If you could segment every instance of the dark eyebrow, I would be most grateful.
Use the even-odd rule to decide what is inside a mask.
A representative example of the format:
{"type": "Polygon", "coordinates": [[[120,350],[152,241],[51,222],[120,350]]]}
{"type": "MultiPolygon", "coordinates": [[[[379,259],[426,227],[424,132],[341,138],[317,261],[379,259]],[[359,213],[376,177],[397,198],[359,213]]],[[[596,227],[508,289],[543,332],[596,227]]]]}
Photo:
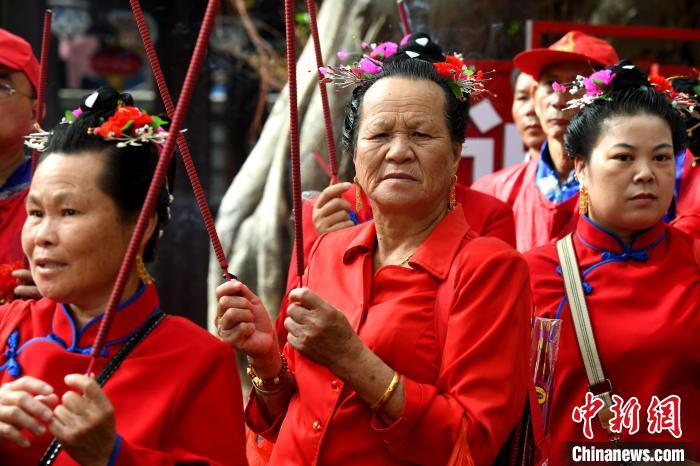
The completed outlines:
{"type": "Polygon", "coordinates": [[[618,143],[612,146],[613,148],[618,147],[632,150],[636,149],[636,147],[630,144],[624,143],[618,143]]]}
{"type": "Polygon", "coordinates": [[[671,148],[672,150],[673,146],[671,144],[667,143],[660,143],[654,147],[654,150],[656,150],[664,148],[671,148]]]}
{"type": "MultiPolygon", "coordinates": [[[[59,192],[51,196],[51,200],[54,202],[59,203],[66,200],[66,199],[70,199],[74,197],[73,193],[65,192],[59,192]]],[[[27,203],[31,202],[37,204],[41,204],[41,203],[37,196],[30,193],[27,197],[26,200],[27,203]]]]}
{"type": "MultiPolygon", "coordinates": [[[[624,143],[618,143],[612,146],[613,148],[618,147],[633,150],[637,149],[636,148],[635,146],[630,144],[624,143]]],[[[674,147],[671,144],[667,143],[661,143],[654,146],[654,150],[658,150],[664,148],[670,148],[674,147]]]]}

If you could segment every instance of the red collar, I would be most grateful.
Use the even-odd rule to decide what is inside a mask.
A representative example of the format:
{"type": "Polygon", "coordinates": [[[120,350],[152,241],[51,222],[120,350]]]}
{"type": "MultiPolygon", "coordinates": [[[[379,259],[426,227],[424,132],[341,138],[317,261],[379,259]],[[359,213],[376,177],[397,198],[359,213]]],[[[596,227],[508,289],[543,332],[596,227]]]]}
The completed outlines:
{"type": "MultiPolygon", "coordinates": [[[[410,265],[418,265],[441,280],[446,278],[464,237],[471,229],[464,217],[461,205],[449,212],[445,216],[418,248],[409,261],[410,265]]],[[[343,256],[343,263],[348,264],[356,259],[359,255],[373,253],[376,242],[376,235],[375,222],[371,221],[356,227],[358,230],[354,238],[347,247],[343,256]]]]}
{"type": "MultiPolygon", "coordinates": [[[[108,347],[124,341],[142,325],[146,320],[159,306],[159,299],[154,285],[142,285],[138,291],[118,307],[104,345],[108,347]]],[[[97,316],[88,322],[82,329],[78,330],[66,304],[57,303],[54,312],[52,322],[52,333],[63,341],[67,346],[67,351],[86,351],[90,349],[96,337],[100,323],[102,319],[102,315],[97,316]]]]}
{"type": "Polygon", "coordinates": [[[638,233],[634,236],[630,245],[626,247],[618,236],[596,224],[586,216],[581,216],[578,221],[577,226],[577,239],[583,244],[595,250],[617,253],[622,253],[633,251],[645,250],[656,245],[661,239],[665,235],[667,227],[661,220],[651,227],[638,233]]]}

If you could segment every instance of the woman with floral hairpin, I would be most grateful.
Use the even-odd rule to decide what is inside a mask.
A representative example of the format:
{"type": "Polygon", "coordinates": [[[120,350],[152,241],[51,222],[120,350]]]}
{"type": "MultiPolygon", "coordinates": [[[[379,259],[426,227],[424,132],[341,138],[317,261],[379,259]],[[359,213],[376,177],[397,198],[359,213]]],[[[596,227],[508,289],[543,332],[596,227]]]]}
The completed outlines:
{"type": "Polygon", "coordinates": [[[55,464],[110,465],[171,465],[178,464],[236,465],[245,464],[242,401],[235,358],[231,349],[183,318],[164,315],[159,307],[158,295],[143,262],[152,262],[160,234],[169,219],[170,198],[167,187],[162,190],[117,311],[102,354],[96,360],[94,377],[82,375],[88,366],[91,347],[158,160],[158,146],[168,134],[162,129],[165,122],[134,107],[131,96],[104,87],[85,98],[77,111],[65,113],[67,120],[53,131],[29,135],[30,145],[44,151],[31,183],[26,205],[28,216],[21,239],[35,282],[44,298],[36,301],[15,301],[0,308],[0,342],[5,350],[0,361],[0,456],[3,464],[36,464],[53,456],[55,464]]]}
{"type": "Polygon", "coordinates": [[[566,150],[574,158],[577,176],[581,185],[580,219],[573,234],[553,245],[535,249],[525,255],[531,270],[533,296],[538,316],[564,320],[551,395],[551,464],[568,464],[572,459],[570,446],[590,441],[610,442],[610,447],[643,442],[684,442],[686,459],[699,460],[700,420],[696,414],[700,396],[700,348],[697,343],[700,326],[698,315],[700,299],[700,243],[663,221],[673,197],[676,173],[674,155],[684,150],[685,128],[677,111],[649,82],[645,74],[627,62],[606,68],[610,81],[599,81],[597,91],[569,105],[582,104],[583,108],[571,121],[565,135],[566,150]]]}
{"type": "Polygon", "coordinates": [[[311,253],[303,287],[290,291],[287,319],[288,343],[280,349],[269,316],[259,298],[241,282],[232,281],[219,286],[218,335],[248,357],[253,387],[246,413],[247,424],[255,433],[276,441],[269,464],[298,465],[333,464],[392,465],[491,464],[524,411],[529,377],[527,347],[529,335],[530,301],[527,268],[519,253],[498,238],[478,237],[468,225],[454,194],[454,177],[464,137],[469,93],[482,85],[476,74],[455,65],[444,80],[434,65],[415,52],[398,54],[375,74],[367,75],[349,70],[342,79],[358,79],[346,112],[343,142],[355,163],[358,182],[373,201],[374,220],[320,236],[311,253]]]}
{"type": "MultiPolygon", "coordinates": [[[[373,219],[371,201],[358,183],[345,182],[331,185],[323,190],[318,197],[303,203],[302,214],[305,265],[307,264],[311,249],[317,238],[324,233],[350,227],[373,219]]],[[[455,200],[462,205],[466,221],[475,232],[482,236],[491,236],[501,239],[512,246],[516,246],[513,212],[509,205],[492,196],[475,190],[456,182],[455,187],[455,200]]],[[[394,54],[408,51],[418,53],[421,59],[441,64],[446,59],[437,43],[432,42],[426,33],[417,33],[405,37],[399,45],[389,42],[378,44],[360,63],[371,63],[370,59],[390,60],[394,54]]],[[[284,326],[288,301],[285,296],[298,285],[298,277],[296,272],[295,249],[293,249],[288,271],[286,292],[281,304],[275,324],[277,335],[281,345],[285,344],[287,332],[284,326]]],[[[449,74],[449,69],[442,72],[449,74]]],[[[368,49],[372,46],[365,44],[368,49]]]]}

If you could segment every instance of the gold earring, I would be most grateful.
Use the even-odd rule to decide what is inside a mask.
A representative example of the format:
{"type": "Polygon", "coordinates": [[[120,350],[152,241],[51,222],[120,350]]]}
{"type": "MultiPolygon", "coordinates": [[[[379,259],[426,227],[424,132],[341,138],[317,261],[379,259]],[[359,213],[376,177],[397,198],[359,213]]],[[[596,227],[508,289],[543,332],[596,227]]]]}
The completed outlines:
{"type": "Polygon", "coordinates": [[[581,186],[579,194],[579,213],[582,217],[587,214],[589,209],[589,193],[585,187],[581,186]]]}
{"type": "Polygon", "coordinates": [[[361,187],[356,176],[355,175],[353,182],[355,186],[355,197],[356,195],[355,204],[355,210],[358,214],[362,208],[362,204],[361,187]]]}
{"type": "Polygon", "coordinates": [[[138,254],[135,259],[136,263],[137,272],[140,279],[144,284],[149,285],[154,283],[154,278],[151,276],[146,267],[141,254],[138,254]]]}
{"type": "Polygon", "coordinates": [[[457,176],[453,175],[448,197],[448,210],[451,211],[455,209],[457,204],[456,197],[456,188],[457,176]]]}

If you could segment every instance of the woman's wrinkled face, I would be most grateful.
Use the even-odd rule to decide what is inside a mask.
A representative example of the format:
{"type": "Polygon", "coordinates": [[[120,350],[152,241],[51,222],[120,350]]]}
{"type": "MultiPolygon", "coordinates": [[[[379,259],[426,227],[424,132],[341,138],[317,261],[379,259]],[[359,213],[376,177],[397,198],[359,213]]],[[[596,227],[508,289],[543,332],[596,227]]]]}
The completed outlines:
{"type": "Polygon", "coordinates": [[[658,116],[643,114],[632,116],[617,116],[604,121],[599,138],[594,147],[588,162],[577,160],[576,169],[581,183],[590,193],[589,216],[597,224],[623,237],[654,225],[666,214],[672,200],[675,180],[675,163],[671,130],[668,124],[658,116]]]}
{"type": "Polygon", "coordinates": [[[32,180],[26,203],[28,217],[22,232],[23,249],[29,260],[33,277],[42,295],[57,301],[74,304],[83,309],[98,307],[108,299],[134,226],[122,223],[115,202],[98,187],[97,181],[104,168],[106,158],[99,154],[88,152],[80,155],[50,154],[38,167],[32,180]]]}
{"type": "Polygon", "coordinates": [[[366,92],[361,107],[355,156],[355,163],[358,181],[374,203],[382,209],[421,208],[414,211],[421,216],[421,211],[446,205],[449,187],[460,157],[461,144],[452,142],[445,118],[445,96],[440,86],[430,81],[390,77],[379,80],[366,92]]]}

